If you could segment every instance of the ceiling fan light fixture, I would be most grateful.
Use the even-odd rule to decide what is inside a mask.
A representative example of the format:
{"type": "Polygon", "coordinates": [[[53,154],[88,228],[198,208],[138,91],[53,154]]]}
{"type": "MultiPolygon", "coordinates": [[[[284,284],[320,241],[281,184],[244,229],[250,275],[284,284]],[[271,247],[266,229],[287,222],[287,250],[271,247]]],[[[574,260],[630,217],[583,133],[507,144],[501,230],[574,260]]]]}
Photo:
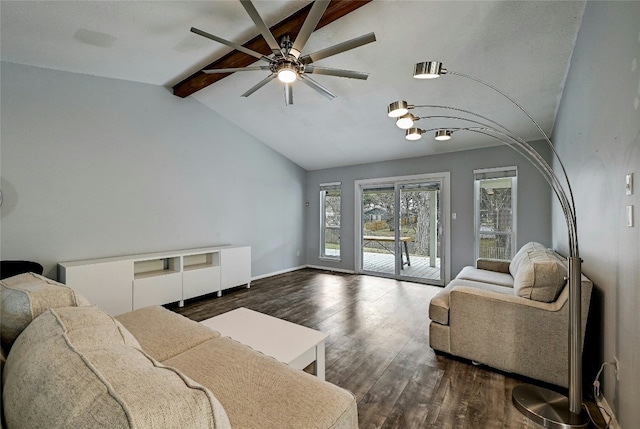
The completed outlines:
{"type": "Polygon", "coordinates": [[[388,116],[393,118],[397,118],[404,115],[408,113],[410,107],[406,101],[397,101],[392,103],[388,107],[388,116]]]}
{"type": "Polygon", "coordinates": [[[451,139],[452,131],[447,129],[441,129],[436,131],[435,136],[435,140],[440,141],[446,141],[451,139]]]}
{"type": "Polygon", "coordinates": [[[396,121],[396,125],[401,129],[407,129],[412,128],[415,122],[415,121],[419,119],[413,115],[409,113],[406,113],[406,114],[399,117],[396,121]]]}
{"type": "Polygon", "coordinates": [[[447,70],[443,68],[441,62],[433,61],[428,61],[426,62],[420,62],[415,65],[413,77],[419,79],[432,79],[440,77],[442,74],[446,74],[447,70]]]}
{"type": "Polygon", "coordinates": [[[277,72],[277,76],[280,81],[284,83],[292,83],[297,79],[298,75],[297,70],[292,65],[284,64],[279,68],[277,72]]]}
{"type": "Polygon", "coordinates": [[[424,131],[418,128],[410,128],[406,130],[406,134],[405,137],[407,140],[418,140],[421,138],[424,131]]]}

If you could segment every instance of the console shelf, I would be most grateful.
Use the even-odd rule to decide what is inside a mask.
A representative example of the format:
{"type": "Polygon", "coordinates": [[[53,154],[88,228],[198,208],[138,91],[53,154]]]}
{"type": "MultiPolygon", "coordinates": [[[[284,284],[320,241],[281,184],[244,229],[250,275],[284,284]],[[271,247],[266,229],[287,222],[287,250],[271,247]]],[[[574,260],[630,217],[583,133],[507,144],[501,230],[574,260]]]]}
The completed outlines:
{"type": "Polygon", "coordinates": [[[184,256],[183,259],[184,271],[203,269],[213,267],[220,267],[220,252],[209,252],[207,253],[202,253],[184,256]]]}
{"type": "Polygon", "coordinates": [[[180,272],[180,257],[173,257],[169,258],[159,258],[155,259],[134,261],[134,279],[153,277],[180,272]]]}
{"type": "Polygon", "coordinates": [[[251,273],[251,250],[249,246],[224,245],[213,247],[117,257],[58,263],[58,276],[59,280],[81,293],[91,302],[111,314],[116,315],[139,308],[152,305],[160,305],[178,301],[181,306],[184,300],[215,292],[220,296],[223,290],[242,285],[250,287],[251,273]]]}

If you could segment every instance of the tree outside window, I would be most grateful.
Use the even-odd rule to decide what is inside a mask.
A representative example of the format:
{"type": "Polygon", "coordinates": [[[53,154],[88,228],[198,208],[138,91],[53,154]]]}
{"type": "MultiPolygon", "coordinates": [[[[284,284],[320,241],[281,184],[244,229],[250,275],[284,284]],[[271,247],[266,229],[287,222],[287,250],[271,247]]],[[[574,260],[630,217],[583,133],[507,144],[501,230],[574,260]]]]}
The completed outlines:
{"type": "Polygon", "coordinates": [[[517,171],[515,167],[503,169],[496,169],[475,171],[475,196],[476,202],[475,206],[476,230],[476,256],[480,258],[490,258],[506,260],[511,259],[515,247],[516,237],[515,209],[517,176],[517,171]]]}

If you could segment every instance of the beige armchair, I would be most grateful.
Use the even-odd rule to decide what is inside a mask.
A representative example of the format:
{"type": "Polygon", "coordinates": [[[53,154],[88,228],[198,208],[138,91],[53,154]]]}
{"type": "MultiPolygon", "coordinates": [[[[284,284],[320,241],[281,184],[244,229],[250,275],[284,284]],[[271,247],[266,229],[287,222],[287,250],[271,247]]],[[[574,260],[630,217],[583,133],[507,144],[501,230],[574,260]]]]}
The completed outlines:
{"type": "MultiPolygon", "coordinates": [[[[497,369],[525,376],[564,387],[568,387],[568,287],[565,280],[566,272],[566,262],[561,256],[537,243],[526,244],[510,261],[478,260],[476,267],[466,267],[431,301],[429,313],[430,320],[430,345],[433,349],[484,364],[497,369]]],[[[592,282],[582,275],[582,339],[584,337],[592,287],[592,282]]]]}

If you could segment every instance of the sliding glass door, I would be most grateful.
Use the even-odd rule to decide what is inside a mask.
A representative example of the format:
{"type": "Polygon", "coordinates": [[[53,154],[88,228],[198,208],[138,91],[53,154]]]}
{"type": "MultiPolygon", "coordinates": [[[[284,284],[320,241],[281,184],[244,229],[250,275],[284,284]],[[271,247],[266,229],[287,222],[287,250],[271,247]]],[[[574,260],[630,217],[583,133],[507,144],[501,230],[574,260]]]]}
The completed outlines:
{"type": "Polygon", "coordinates": [[[360,273],[369,274],[434,284],[444,284],[447,264],[444,243],[447,229],[444,221],[447,217],[442,213],[445,201],[443,190],[448,176],[425,175],[387,179],[359,181],[356,185],[360,197],[357,211],[359,215],[358,236],[356,245],[360,273]]]}
{"type": "Polygon", "coordinates": [[[441,193],[441,185],[440,181],[407,184],[399,185],[400,199],[400,217],[402,234],[400,238],[400,244],[406,256],[401,272],[401,276],[415,278],[434,283],[441,283],[443,279],[443,266],[441,262],[441,247],[442,237],[440,201],[441,193]]]}
{"type": "Polygon", "coordinates": [[[366,272],[395,275],[396,269],[396,257],[395,228],[396,220],[395,185],[382,185],[362,190],[362,226],[361,230],[362,256],[362,270],[366,272]]]}

